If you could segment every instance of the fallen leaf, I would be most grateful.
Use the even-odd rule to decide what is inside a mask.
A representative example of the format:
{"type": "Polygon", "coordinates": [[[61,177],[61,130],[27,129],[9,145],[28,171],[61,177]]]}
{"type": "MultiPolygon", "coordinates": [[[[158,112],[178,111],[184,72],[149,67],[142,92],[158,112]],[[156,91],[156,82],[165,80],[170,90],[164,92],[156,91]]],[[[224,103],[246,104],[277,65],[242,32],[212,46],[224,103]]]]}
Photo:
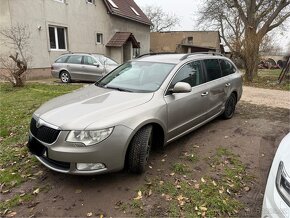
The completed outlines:
{"type": "Polygon", "coordinates": [[[100,218],[103,218],[104,217],[102,213],[100,216],[100,218]]]}
{"type": "Polygon", "coordinates": [[[40,188],[38,188],[34,190],[33,193],[35,195],[39,194],[40,190],[40,188]]]}
{"type": "Polygon", "coordinates": [[[139,190],[137,194],[137,196],[138,197],[134,198],[134,200],[138,200],[142,199],[142,192],[139,190]]]}
{"type": "Polygon", "coordinates": [[[244,191],[246,191],[246,192],[250,191],[250,187],[246,186],[245,188],[244,186],[244,191]]]}
{"type": "Polygon", "coordinates": [[[13,217],[18,213],[16,212],[11,212],[6,215],[8,217],[13,217]]]}
{"type": "Polygon", "coordinates": [[[213,185],[216,186],[217,186],[216,182],[214,181],[212,181],[213,185]]]}
{"type": "Polygon", "coordinates": [[[177,189],[181,189],[181,186],[179,185],[176,186],[177,189]]]}
{"type": "Polygon", "coordinates": [[[194,185],[195,190],[196,189],[199,189],[200,187],[200,185],[198,183],[194,185]]]}
{"type": "Polygon", "coordinates": [[[152,190],[150,188],[148,195],[149,196],[153,195],[152,194],[152,190]]]}
{"type": "Polygon", "coordinates": [[[227,139],[230,137],[228,136],[223,137],[226,139],[227,139]]]}
{"type": "Polygon", "coordinates": [[[201,211],[207,211],[207,208],[203,206],[201,206],[199,207],[201,211]]]}
{"type": "Polygon", "coordinates": [[[165,162],[165,159],[160,160],[163,162],[165,162]]]}
{"type": "Polygon", "coordinates": [[[159,184],[162,185],[164,184],[164,181],[159,181],[159,184]]]}
{"type": "Polygon", "coordinates": [[[199,148],[199,146],[197,145],[193,145],[194,148],[199,148]]]}
{"type": "Polygon", "coordinates": [[[80,189],[76,189],[75,192],[75,194],[79,194],[83,191],[80,189]]]}
{"type": "Polygon", "coordinates": [[[90,213],[86,213],[88,214],[85,216],[90,217],[94,214],[92,212],[88,212],[90,213]]]}
{"type": "Polygon", "coordinates": [[[170,176],[174,176],[175,175],[174,171],[173,173],[170,173],[170,176]]]}
{"type": "Polygon", "coordinates": [[[203,183],[206,183],[205,179],[202,177],[201,180],[203,183]]]}
{"type": "Polygon", "coordinates": [[[152,169],[152,166],[149,166],[150,169],[152,169]]]}

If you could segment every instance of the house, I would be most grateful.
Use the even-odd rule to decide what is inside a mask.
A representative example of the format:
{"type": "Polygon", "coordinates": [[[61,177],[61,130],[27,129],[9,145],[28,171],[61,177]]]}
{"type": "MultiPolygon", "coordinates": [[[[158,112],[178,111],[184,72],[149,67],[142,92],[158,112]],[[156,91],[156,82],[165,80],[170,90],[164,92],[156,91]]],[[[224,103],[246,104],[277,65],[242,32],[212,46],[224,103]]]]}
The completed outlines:
{"type": "Polygon", "coordinates": [[[156,52],[173,52],[182,53],[203,52],[207,52],[211,51],[224,53],[223,45],[221,45],[221,41],[220,36],[218,31],[169,31],[167,32],[152,32],[150,35],[150,51],[155,53],[156,52]]]}
{"type": "MultiPolygon", "coordinates": [[[[148,53],[150,48],[150,28],[151,22],[133,0],[24,0],[1,0],[0,15],[0,29],[18,24],[26,25],[31,34],[30,51],[32,58],[30,65],[33,69],[46,69],[42,71],[36,70],[33,76],[41,76],[50,74],[49,70],[50,66],[58,56],[64,53],[73,52],[100,53],[110,57],[120,63],[128,60],[139,54],[148,53]],[[41,75],[34,75],[39,71],[41,75]]],[[[0,44],[0,55],[7,53],[7,48],[0,44]]]]}

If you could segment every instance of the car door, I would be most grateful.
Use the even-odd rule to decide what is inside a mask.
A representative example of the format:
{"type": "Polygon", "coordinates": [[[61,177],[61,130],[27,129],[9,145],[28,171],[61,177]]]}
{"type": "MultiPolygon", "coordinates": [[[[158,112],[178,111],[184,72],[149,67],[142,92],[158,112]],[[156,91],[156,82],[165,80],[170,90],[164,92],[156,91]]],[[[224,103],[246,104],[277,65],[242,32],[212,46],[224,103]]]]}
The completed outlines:
{"type": "Polygon", "coordinates": [[[93,58],[93,57],[86,55],[83,58],[83,65],[82,67],[84,75],[84,78],[89,81],[96,81],[102,77],[104,72],[102,64],[98,61],[93,58]]]}
{"type": "Polygon", "coordinates": [[[68,58],[67,63],[67,68],[70,74],[71,78],[71,79],[76,80],[82,80],[82,64],[81,66],[82,60],[82,55],[72,55],[68,58]]]}
{"type": "Polygon", "coordinates": [[[224,78],[225,82],[225,86],[226,96],[229,97],[231,93],[233,86],[232,82],[234,78],[233,75],[236,71],[236,69],[230,61],[222,59],[219,60],[222,72],[222,74],[224,78]]]}
{"type": "Polygon", "coordinates": [[[216,115],[220,113],[223,109],[224,102],[226,101],[227,95],[226,91],[227,89],[226,85],[227,83],[226,79],[223,77],[222,73],[218,59],[207,59],[203,60],[206,72],[207,84],[209,85],[208,100],[208,116],[211,117],[216,115]]]}
{"type": "Polygon", "coordinates": [[[196,126],[202,122],[207,119],[205,111],[208,108],[207,103],[207,97],[208,89],[207,84],[204,83],[205,79],[201,62],[199,61],[193,61],[184,65],[177,73],[170,84],[169,89],[173,88],[177,82],[185,82],[189,83],[192,87],[192,91],[188,93],[176,93],[172,94],[168,93],[165,96],[165,102],[167,103],[167,107],[168,139],[171,140],[196,126]]]}

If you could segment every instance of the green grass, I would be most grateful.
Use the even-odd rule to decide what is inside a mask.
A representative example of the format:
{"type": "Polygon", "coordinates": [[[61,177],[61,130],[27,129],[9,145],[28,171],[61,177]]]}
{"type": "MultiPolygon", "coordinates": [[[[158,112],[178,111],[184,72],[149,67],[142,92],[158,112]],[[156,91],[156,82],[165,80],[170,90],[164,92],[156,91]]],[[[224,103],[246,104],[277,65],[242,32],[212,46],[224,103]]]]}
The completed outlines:
{"type": "MultiPolygon", "coordinates": [[[[148,190],[143,190],[142,193],[147,193],[149,189],[155,194],[155,198],[159,198],[159,202],[164,202],[163,207],[169,217],[220,217],[237,216],[243,205],[237,196],[240,196],[244,191],[244,189],[248,183],[252,178],[247,175],[245,165],[239,160],[239,156],[224,148],[218,147],[214,155],[205,160],[211,167],[207,170],[203,171],[201,176],[200,174],[198,179],[192,180],[191,176],[196,178],[195,173],[189,175],[189,172],[185,178],[182,174],[190,171],[191,159],[186,159],[186,163],[175,163],[172,167],[176,175],[165,180],[161,178],[157,178],[150,182],[150,187],[143,187],[148,190]],[[161,184],[160,180],[165,181],[161,184]]],[[[194,159],[195,162],[204,161],[204,159],[198,160],[194,159]]],[[[146,198],[143,198],[142,202],[146,204],[146,198]]]]}
{"type": "Polygon", "coordinates": [[[183,163],[175,163],[174,165],[173,163],[172,169],[175,173],[180,174],[184,174],[188,172],[189,170],[187,165],[183,163]]]}
{"type": "Polygon", "coordinates": [[[25,194],[24,196],[16,195],[12,198],[6,201],[2,202],[0,202],[0,214],[1,216],[1,211],[10,210],[14,207],[20,204],[25,202],[29,202],[32,198],[33,200],[33,195],[31,194],[25,194]]]}
{"type": "Polygon", "coordinates": [[[4,83],[0,83],[0,127],[1,125],[0,134],[0,185],[4,184],[4,190],[8,190],[20,184],[33,176],[34,168],[36,164],[33,158],[29,155],[25,145],[27,140],[30,120],[33,113],[41,104],[57,96],[68,93],[80,87],[80,85],[64,85],[56,84],[50,85],[44,84],[30,83],[22,88],[14,88],[8,84],[4,83]]]}
{"type": "Polygon", "coordinates": [[[254,79],[254,81],[250,83],[251,82],[248,82],[244,81],[244,85],[257,87],[262,88],[276,89],[281,90],[285,90],[290,91],[290,84],[289,79],[284,80],[281,84],[278,84],[278,78],[281,72],[281,69],[275,69],[271,70],[267,69],[260,69],[258,72],[258,77],[254,79]]]}

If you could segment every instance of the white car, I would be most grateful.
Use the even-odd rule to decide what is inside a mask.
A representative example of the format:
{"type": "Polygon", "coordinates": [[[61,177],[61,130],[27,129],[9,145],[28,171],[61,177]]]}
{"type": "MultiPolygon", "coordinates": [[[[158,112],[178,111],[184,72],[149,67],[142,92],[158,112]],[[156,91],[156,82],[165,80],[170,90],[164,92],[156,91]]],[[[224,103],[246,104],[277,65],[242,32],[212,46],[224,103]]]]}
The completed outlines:
{"type": "Polygon", "coordinates": [[[281,142],[276,152],[269,174],[265,192],[264,197],[262,213],[262,218],[269,217],[290,217],[290,132],[281,142]]]}

